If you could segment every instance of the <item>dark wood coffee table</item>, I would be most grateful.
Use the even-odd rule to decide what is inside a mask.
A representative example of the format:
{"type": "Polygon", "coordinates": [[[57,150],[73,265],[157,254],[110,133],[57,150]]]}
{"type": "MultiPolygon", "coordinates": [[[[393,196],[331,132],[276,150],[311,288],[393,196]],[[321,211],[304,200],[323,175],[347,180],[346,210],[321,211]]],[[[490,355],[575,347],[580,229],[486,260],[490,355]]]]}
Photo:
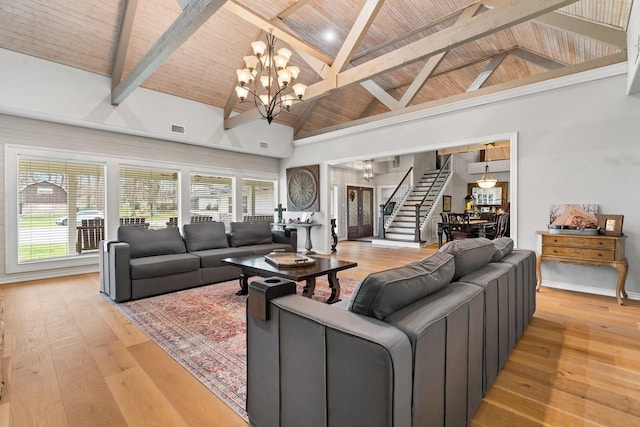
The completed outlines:
{"type": "Polygon", "coordinates": [[[333,258],[328,258],[314,257],[315,263],[311,265],[288,267],[277,266],[266,261],[264,256],[240,256],[238,257],[232,257],[221,260],[228,264],[242,268],[240,283],[241,290],[236,294],[243,295],[248,294],[248,277],[253,276],[269,277],[274,276],[289,279],[297,282],[304,280],[306,281],[303,291],[303,295],[310,298],[314,293],[316,281],[316,277],[327,275],[329,286],[331,289],[331,295],[326,303],[334,303],[339,301],[340,291],[340,285],[336,272],[357,266],[357,262],[344,261],[333,258]]]}

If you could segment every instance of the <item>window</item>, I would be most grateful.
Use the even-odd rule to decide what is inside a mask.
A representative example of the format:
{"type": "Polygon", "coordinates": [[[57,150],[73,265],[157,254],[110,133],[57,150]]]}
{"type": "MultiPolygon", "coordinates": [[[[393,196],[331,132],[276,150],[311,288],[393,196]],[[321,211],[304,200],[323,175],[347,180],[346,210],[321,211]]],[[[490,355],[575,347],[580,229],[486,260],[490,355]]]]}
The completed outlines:
{"type": "MultiPolygon", "coordinates": [[[[224,222],[228,230],[232,217],[233,193],[233,178],[207,175],[192,174],[190,185],[190,212],[191,216],[211,216],[214,221],[220,221],[224,222]]],[[[186,218],[183,222],[190,222],[186,218]]]]}
{"type": "Polygon", "coordinates": [[[18,255],[17,260],[19,264],[81,255],[86,253],[78,246],[77,227],[82,225],[82,220],[104,219],[105,196],[104,165],[61,161],[52,161],[21,157],[18,161],[18,255]]]}
{"type": "Polygon", "coordinates": [[[259,180],[243,179],[243,216],[269,216],[274,217],[274,211],[277,204],[275,189],[277,184],[273,181],[265,181],[259,180]]]}
{"type": "Polygon", "coordinates": [[[178,216],[179,197],[178,190],[178,173],[174,171],[155,169],[147,169],[132,167],[121,167],[119,175],[120,187],[120,196],[119,215],[121,223],[144,224],[151,228],[165,228],[170,219],[178,216]]]}

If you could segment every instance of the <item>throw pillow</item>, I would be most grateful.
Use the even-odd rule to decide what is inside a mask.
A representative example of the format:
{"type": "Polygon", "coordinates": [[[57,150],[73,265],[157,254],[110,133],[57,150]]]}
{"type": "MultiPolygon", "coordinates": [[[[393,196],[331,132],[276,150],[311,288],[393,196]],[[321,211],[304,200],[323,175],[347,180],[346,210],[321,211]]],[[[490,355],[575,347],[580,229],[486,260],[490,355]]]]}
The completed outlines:
{"type": "Polygon", "coordinates": [[[503,258],[511,253],[514,247],[514,243],[512,239],[508,237],[500,237],[493,240],[494,245],[496,250],[492,258],[492,262],[498,262],[503,258]]]}
{"type": "Polygon", "coordinates": [[[266,222],[257,222],[253,223],[247,222],[231,222],[231,246],[234,247],[263,244],[268,244],[273,243],[273,240],[271,230],[271,224],[266,222]]]}
{"type": "Polygon", "coordinates": [[[138,226],[120,226],[118,229],[118,240],[130,244],[130,258],[136,258],[159,255],[185,253],[186,249],[184,241],[177,227],[170,227],[156,230],[138,226]]]}
{"type": "Polygon", "coordinates": [[[455,270],[453,256],[442,253],[436,253],[418,262],[396,268],[369,274],[358,286],[350,299],[349,311],[382,320],[396,311],[441,289],[451,281],[455,270]]]}
{"type": "Polygon", "coordinates": [[[455,264],[455,273],[453,279],[454,281],[461,277],[470,273],[484,266],[490,262],[496,249],[492,241],[485,238],[473,238],[469,239],[454,240],[442,246],[439,250],[439,252],[447,253],[453,255],[455,264]]]}
{"type": "Polygon", "coordinates": [[[229,247],[225,229],[225,224],[222,222],[197,222],[184,225],[184,234],[187,247],[189,251],[194,251],[210,249],[225,248],[229,247]]]}

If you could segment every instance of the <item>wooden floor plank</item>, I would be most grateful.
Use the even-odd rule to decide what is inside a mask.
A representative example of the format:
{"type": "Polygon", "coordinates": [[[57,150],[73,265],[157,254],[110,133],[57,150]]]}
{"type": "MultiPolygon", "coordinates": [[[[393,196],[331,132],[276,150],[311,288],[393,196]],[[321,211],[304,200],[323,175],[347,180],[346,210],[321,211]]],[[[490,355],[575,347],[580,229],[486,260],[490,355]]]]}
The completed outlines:
{"type": "Polygon", "coordinates": [[[217,398],[203,385],[153,342],[146,342],[128,348],[131,353],[148,375],[152,378],[159,389],[177,410],[182,414],[187,424],[197,426],[220,427],[236,427],[246,426],[246,422],[234,412],[229,410],[228,406],[217,398]]]}
{"type": "Polygon", "coordinates": [[[181,427],[187,425],[179,414],[164,397],[152,379],[149,378],[141,367],[138,366],[105,378],[112,393],[128,424],[132,426],[144,426],[149,425],[181,427]]]}
{"type": "MultiPolygon", "coordinates": [[[[211,393],[136,327],[106,298],[100,294],[97,274],[79,275],[0,286],[0,295],[4,296],[5,342],[3,361],[3,378],[6,383],[0,403],[0,426],[56,425],[96,425],[95,420],[106,418],[104,425],[169,425],[246,426],[237,414],[211,393]]],[[[537,295],[537,312],[471,421],[470,426],[517,426],[604,425],[614,427],[640,424],[640,301],[629,300],[621,307],[614,298],[567,291],[543,287],[537,295]]],[[[437,250],[434,246],[418,249],[376,247],[363,242],[339,242],[336,258],[358,261],[358,267],[340,272],[339,276],[359,280],[371,273],[421,259],[437,250]]]]}

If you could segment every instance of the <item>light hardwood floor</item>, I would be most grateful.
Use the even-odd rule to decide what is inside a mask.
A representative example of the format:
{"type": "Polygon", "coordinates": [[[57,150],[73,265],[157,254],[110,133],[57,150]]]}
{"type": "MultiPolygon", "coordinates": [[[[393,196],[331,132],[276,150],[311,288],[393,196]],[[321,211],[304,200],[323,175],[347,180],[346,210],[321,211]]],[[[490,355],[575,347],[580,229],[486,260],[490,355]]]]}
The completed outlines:
{"type": "MultiPolygon", "coordinates": [[[[134,326],[98,292],[98,274],[89,274],[0,286],[5,306],[4,390],[0,404],[0,426],[207,426],[247,426],[240,418],[134,326]]],[[[534,318],[472,420],[471,426],[640,426],[640,301],[630,301],[620,308],[613,298],[543,288],[537,295],[537,309],[534,318]]],[[[360,242],[339,242],[337,257],[358,262],[358,267],[340,273],[340,277],[360,279],[368,273],[422,258],[433,252],[435,248],[411,249],[379,248],[360,242]]]]}

